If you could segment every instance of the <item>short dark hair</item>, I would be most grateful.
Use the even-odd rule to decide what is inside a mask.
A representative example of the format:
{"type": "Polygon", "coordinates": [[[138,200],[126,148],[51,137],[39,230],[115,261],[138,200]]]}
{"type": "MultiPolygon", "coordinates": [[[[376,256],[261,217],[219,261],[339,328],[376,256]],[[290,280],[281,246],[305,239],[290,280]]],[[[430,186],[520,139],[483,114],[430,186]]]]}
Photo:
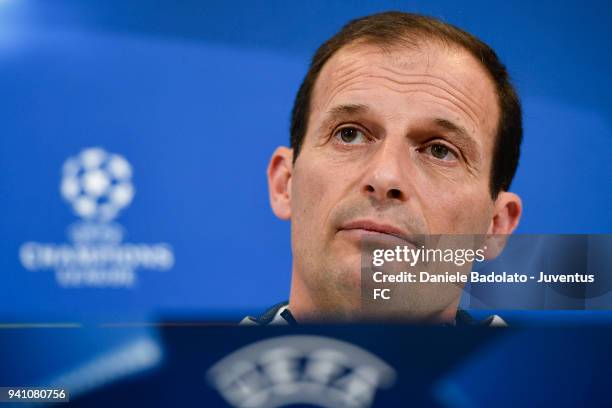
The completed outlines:
{"type": "Polygon", "coordinates": [[[391,11],[372,15],[350,21],[336,34],[319,47],[313,58],[308,71],[298,91],[292,111],[290,143],[294,153],[293,160],[297,160],[307,131],[312,93],[317,79],[325,63],[341,48],[356,42],[377,45],[384,49],[399,44],[403,44],[414,47],[426,40],[437,40],[449,45],[459,46],[475,57],[484,67],[494,82],[500,109],[500,117],[497,126],[496,142],[493,151],[490,187],[491,195],[495,199],[500,191],[508,191],[518,166],[522,136],[522,119],[520,102],[517,94],[511,83],[506,69],[492,49],[476,37],[454,26],[432,17],[402,12],[391,11]]]}

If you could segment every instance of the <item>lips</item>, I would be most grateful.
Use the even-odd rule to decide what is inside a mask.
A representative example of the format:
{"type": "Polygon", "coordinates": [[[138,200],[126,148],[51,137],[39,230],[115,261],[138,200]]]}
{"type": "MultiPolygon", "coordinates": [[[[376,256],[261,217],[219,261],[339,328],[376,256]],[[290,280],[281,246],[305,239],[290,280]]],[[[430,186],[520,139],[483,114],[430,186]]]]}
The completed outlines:
{"type": "Polygon", "coordinates": [[[375,234],[377,233],[386,235],[410,242],[409,235],[399,228],[391,225],[368,220],[355,220],[341,225],[338,231],[343,231],[367,234],[370,233],[375,234]]]}

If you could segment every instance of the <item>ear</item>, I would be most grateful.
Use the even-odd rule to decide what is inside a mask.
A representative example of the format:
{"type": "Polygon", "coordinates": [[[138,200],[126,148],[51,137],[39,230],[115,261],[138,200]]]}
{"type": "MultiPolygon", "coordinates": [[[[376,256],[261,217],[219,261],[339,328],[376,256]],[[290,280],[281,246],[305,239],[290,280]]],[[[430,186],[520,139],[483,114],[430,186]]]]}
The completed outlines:
{"type": "Polygon", "coordinates": [[[518,225],[522,212],[522,202],[519,196],[510,192],[503,191],[499,193],[494,205],[494,213],[489,228],[488,234],[503,235],[509,235],[515,230],[518,225]]]}
{"type": "Polygon", "coordinates": [[[293,150],[286,147],[278,147],[273,154],[270,160],[267,171],[270,203],[274,214],[279,218],[285,220],[290,219],[291,215],[291,183],[293,167],[293,150]]]}
{"type": "Polygon", "coordinates": [[[522,212],[522,202],[519,196],[513,193],[503,191],[498,194],[496,201],[495,199],[493,217],[488,228],[486,243],[487,248],[485,257],[488,259],[493,259],[502,251],[506,243],[508,237],[517,228],[522,212]]]}

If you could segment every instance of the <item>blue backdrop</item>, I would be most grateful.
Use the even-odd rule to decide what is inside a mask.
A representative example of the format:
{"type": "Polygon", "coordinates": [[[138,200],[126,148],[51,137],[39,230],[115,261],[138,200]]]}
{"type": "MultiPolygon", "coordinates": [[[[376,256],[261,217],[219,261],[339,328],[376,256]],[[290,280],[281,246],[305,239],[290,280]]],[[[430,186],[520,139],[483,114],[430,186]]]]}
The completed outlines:
{"type": "Polygon", "coordinates": [[[612,58],[609,52],[611,8],[606,2],[456,2],[452,1],[360,2],[233,2],[67,1],[4,0],[0,2],[0,229],[2,236],[0,243],[0,318],[4,321],[116,322],[149,319],[160,315],[237,316],[246,311],[253,313],[288,297],[291,266],[289,224],[275,219],[268,206],[265,168],[275,146],[288,143],[289,116],[293,99],[314,49],[350,19],[381,10],[396,9],[431,14],[464,28],[490,43],[507,65],[523,101],[525,130],[523,153],[513,189],[524,198],[525,211],[518,233],[608,233],[612,231],[611,190],[612,161],[609,156],[612,58]],[[70,246],[69,227],[80,219],[60,192],[65,161],[92,146],[124,157],[131,166],[134,197],[114,221],[124,231],[123,242],[150,245],[162,243],[172,252],[173,264],[164,270],[138,269],[134,284],[125,287],[63,286],[57,281],[54,268],[27,269],[19,253],[27,242],[70,246]]]}

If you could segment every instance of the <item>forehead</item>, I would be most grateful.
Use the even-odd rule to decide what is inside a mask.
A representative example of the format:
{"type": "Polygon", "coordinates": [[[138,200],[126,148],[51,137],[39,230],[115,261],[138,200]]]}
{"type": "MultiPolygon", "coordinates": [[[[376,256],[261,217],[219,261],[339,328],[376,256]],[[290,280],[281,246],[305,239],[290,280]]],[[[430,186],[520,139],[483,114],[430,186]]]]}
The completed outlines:
{"type": "MultiPolygon", "coordinates": [[[[408,117],[419,120],[428,116],[445,117],[450,121],[457,122],[473,134],[491,140],[496,133],[499,114],[499,107],[494,85],[484,67],[468,52],[460,48],[436,43],[423,43],[417,48],[410,48],[400,45],[384,50],[375,45],[355,44],[343,47],[325,64],[314,87],[311,103],[310,122],[323,120],[325,113],[342,104],[365,104],[389,117],[408,117]]],[[[484,140],[482,144],[490,144],[484,140]]]]}

